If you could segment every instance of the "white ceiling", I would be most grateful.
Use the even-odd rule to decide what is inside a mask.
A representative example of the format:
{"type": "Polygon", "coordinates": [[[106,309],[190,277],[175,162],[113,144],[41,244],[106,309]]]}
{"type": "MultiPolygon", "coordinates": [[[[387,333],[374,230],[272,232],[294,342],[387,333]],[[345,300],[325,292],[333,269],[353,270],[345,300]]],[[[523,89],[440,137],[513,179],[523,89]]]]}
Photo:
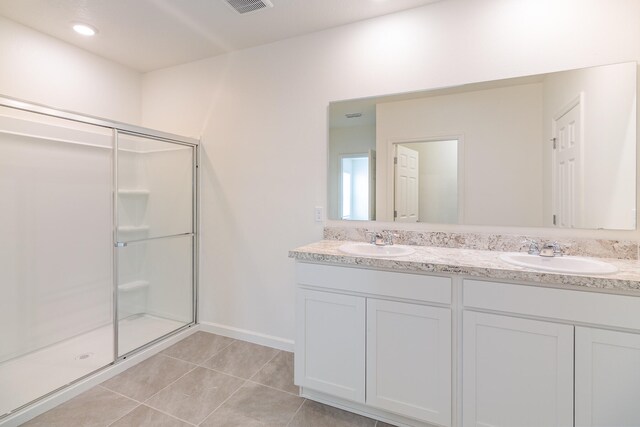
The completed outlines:
{"type": "Polygon", "coordinates": [[[274,7],[242,15],[238,14],[222,0],[0,0],[0,15],[114,61],[143,72],[162,68],[201,59],[231,51],[273,42],[279,40],[429,4],[440,0],[272,0],[274,7]],[[73,33],[70,23],[75,21],[87,23],[97,28],[100,32],[90,39],[73,33]]]}

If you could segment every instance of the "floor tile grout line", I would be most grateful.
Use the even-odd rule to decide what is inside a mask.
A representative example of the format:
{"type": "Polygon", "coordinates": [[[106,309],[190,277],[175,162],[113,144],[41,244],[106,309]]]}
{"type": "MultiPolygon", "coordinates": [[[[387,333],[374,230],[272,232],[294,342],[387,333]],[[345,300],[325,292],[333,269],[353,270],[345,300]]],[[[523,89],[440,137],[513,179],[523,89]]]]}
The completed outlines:
{"type": "MultiPolygon", "coordinates": [[[[154,393],[144,400],[142,401],[131,397],[111,389],[107,387],[102,385],[104,382],[97,385],[100,387],[107,390],[134,401],[140,404],[145,404],[149,400],[168,387],[172,385],[199,367],[200,366],[190,363],[193,367],[173,381],[160,389],[154,393]]],[[[163,356],[184,362],[184,360],[165,355],[163,356]]],[[[149,405],[145,405],[154,409],[156,408],[149,405]]]]}
{"type": "Polygon", "coordinates": [[[229,337],[225,337],[230,339],[232,341],[231,342],[222,348],[221,348],[214,353],[209,356],[204,362],[200,363],[198,363],[199,366],[206,367],[205,363],[220,353],[228,348],[235,343],[240,341],[229,337]]]}
{"type": "Polygon", "coordinates": [[[298,394],[284,390],[271,386],[254,381],[249,379],[247,381],[253,384],[259,385],[267,388],[285,393],[293,396],[300,397],[301,397],[298,392],[298,394]]]}
{"type": "MultiPolygon", "coordinates": [[[[144,402],[134,399],[116,391],[109,389],[105,387],[100,384],[97,385],[104,389],[120,396],[124,397],[137,403],[135,407],[111,423],[106,426],[108,427],[112,425],[135,410],[136,409],[141,406],[145,406],[153,410],[155,410],[173,418],[177,419],[193,426],[197,425],[187,421],[156,408],[146,404],[144,402]]],[[[196,368],[193,368],[190,372],[196,368]]]]}
{"type": "Polygon", "coordinates": [[[171,386],[190,373],[197,369],[198,367],[197,365],[193,365],[195,366],[172,382],[163,387],[154,393],[146,399],[145,399],[143,403],[145,403],[162,391],[171,386]]]}
{"type": "Polygon", "coordinates": [[[178,420],[188,424],[192,426],[196,426],[198,425],[171,414],[164,411],[150,406],[145,404],[140,405],[143,406],[145,406],[151,409],[161,413],[170,417],[178,420]]]}
{"type": "Polygon", "coordinates": [[[302,402],[291,418],[286,425],[286,427],[290,426],[290,425],[293,421],[297,415],[300,411],[304,404],[306,403],[307,399],[305,398],[304,397],[302,402]]]}
{"type": "Polygon", "coordinates": [[[200,366],[202,368],[221,374],[229,376],[234,378],[239,379],[243,381],[249,381],[249,379],[242,377],[229,373],[211,368],[210,367],[200,366]]]}
{"type": "MultiPolygon", "coordinates": [[[[204,363],[211,358],[220,352],[224,350],[239,340],[229,337],[225,337],[221,335],[210,334],[219,337],[227,338],[231,341],[210,355],[208,355],[204,362],[200,363],[189,360],[179,357],[171,355],[165,353],[170,347],[166,349],[159,353],[157,353],[171,358],[183,361],[200,366],[205,366],[201,364],[204,363]]],[[[180,344],[181,341],[173,345],[180,344]]],[[[199,331],[208,334],[207,332],[199,331]]]]}
{"type": "Polygon", "coordinates": [[[115,420],[107,425],[107,427],[109,427],[116,423],[117,422],[131,413],[142,405],[140,402],[138,405],[137,405],[129,411],[128,411],[120,417],[115,420]]]}
{"type": "Polygon", "coordinates": [[[214,372],[232,377],[243,381],[262,386],[278,391],[292,395],[298,397],[302,397],[298,394],[283,390],[275,387],[260,383],[251,379],[244,378],[233,374],[218,370],[208,367],[200,366],[203,368],[210,370],[214,372]]]}
{"type": "Polygon", "coordinates": [[[249,379],[250,380],[254,378],[259,373],[270,363],[281,353],[281,350],[277,350],[273,357],[272,357],[257,370],[249,379]]]}
{"type": "Polygon", "coordinates": [[[121,393],[114,390],[110,389],[106,387],[101,384],[98,384],[98,386],[103,388],[108,391],[118,395],[122,397],[124,397],[137,403],[140,405],[144,403],[144,402],[131,397],[125,395],[121,393]]]}
{"type": "Polygon", "coordinates": [[[106,426],[109,427],[128,415],[138,408],[142,406],[144,406],[152,410],[156,411],[172,418],[188,424],[192,426],[197,427],[197,425],[170,414],[158,409],[152,407],[143,403],[140,403],[135,407],[122,416],[106,426]]]}
{"type": "MultiPolygon", "coordinates": [[[[200,425],[205,422],[208,418],[220,408],[230,399],[241,389],[244,387],[244,386],[249,380],[244,379],[244,382],[235,390],[224,400],[214,409],[208,414],[204,417],[204,419],[197,425],[200,425]]],[[[214,371],[217,372],[219,371],[214,371]]],[[[234,377],[237,378],[239,377],[234,377]]]]}

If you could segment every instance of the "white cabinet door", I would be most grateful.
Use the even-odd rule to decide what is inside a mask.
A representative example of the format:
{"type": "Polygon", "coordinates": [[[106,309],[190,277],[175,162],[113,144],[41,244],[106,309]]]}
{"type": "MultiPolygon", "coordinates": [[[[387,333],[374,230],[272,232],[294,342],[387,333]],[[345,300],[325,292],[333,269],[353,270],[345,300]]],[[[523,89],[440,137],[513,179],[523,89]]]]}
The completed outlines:
{"type": "Polygon", "coordinates": [[[303,289],[298,289],[297,300],[297,325],[295,363],[295,381],[297,385],[361,403],[365,403],[365,298],[303,289]]]}
{"type": "Polygon", "coordinates": [[[640,426],[640,335],[581,327],[576,327],[575,350],[575,387],[576,427],[597,426],[640,426]]]}
{"type": "Polygon", "coordinates": [[[367,299],[367,404],[414,418],[447,426],[451,424],[451,313],[450,309],[373,299],[367,299]]]}
{"type": "Polygon", "coordinates": [[[463,425],[467,427],[476,426],[506,427],[573,426],[573,326],[518,318],[465,311],[463,315],[463,425]]]}

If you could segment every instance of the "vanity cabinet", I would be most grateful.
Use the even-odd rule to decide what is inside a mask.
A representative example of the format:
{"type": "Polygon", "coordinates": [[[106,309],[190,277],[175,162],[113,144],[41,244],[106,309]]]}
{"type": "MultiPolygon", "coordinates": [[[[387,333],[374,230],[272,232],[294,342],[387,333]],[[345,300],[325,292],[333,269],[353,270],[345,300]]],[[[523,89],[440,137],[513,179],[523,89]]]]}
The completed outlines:
{"type": "Polygon", "coordinates": [[[639,333],[616,331],[612,328],[640,331],[640,301],[638,297],[474,280],[463,280],[463,393],[462,414],[464,426],[616,426],[640,426],[640,337],[639,333]],[[602,325],[599,329],[583,325],[602,325]]]}
{"type": "Polygon", "coordinates": [[[478,426],[508,427],[565,426],[573,426],[573,345],[574,335],[573,326],[563,324],[469,311],[463,313],[463,419],[465,427],[478,426]]]}
{"type": "Polygon", "coordinates": [[[365,352],[365,298],[362,297],[303,289],[299,289],[297,296],[297,311],[299,328],[296,341],[296,383],[328,394],[361,403],[365,403],[365,360],[363,356],[365,352]]]}
{"type": "Polygon", "coordinates": [[[585,327],[576,327],[575,338],[575,425],[579,427],[614,426],[620,427],[640,426],[640,335],[636,334],[585,327]]]}
{"type": "Polygon", "coordinates": [[[445,426],[451,425],[452,344],[451,309],[446,306],[433,306],[428,304],[449,304],[451,300],[451,282],[449,278],[300,263],[297,267],[297,323],[295,365],[295,383],[303,388],[303,394],[308,395],[318,392],[362,404],[362,408],[373,408],[417,420],[445,426]]]}
{"type": "Polygon", "coordinates": [[[304,262],[296,264],[297,281],[295,379],[305,397],[403,426],[526,427],[569,427],[640,426],[640,297],[466,278],[453,275],[449,277],[304,262]]]}
{"type": "Polygon", "coordinates": [[[369,405],[419,419],[445,425],[450,425],[451,409],[451,309],[376,299],[367,299],[366,401],[369,405]]]}

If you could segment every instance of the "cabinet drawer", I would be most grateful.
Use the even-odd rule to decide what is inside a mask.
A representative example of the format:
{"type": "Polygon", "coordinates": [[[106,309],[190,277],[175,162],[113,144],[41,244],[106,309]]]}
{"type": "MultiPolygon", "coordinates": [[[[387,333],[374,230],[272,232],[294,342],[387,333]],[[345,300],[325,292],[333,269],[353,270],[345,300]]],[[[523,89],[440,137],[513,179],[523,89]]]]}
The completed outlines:
{"type": "Polygon", "coordinates": [[[296,270],[298,285],[371,294],[379,296],[384,296],[445,304],[451,304],[451,278],[405,273],[398,273],[357,268],[304,263],[297,263],[296,270]]]}
{"type": "Polygon", "coordinates": [[[607,294],[585,291],[558,289],[524,285],[473,280],[464,280],[463,287],[463,303],[466,308],[474,308],[492,310],[523,315],[536,316],[574,322],[580,322],[640,330],[640,301],[640,297],[607,294]]]}

